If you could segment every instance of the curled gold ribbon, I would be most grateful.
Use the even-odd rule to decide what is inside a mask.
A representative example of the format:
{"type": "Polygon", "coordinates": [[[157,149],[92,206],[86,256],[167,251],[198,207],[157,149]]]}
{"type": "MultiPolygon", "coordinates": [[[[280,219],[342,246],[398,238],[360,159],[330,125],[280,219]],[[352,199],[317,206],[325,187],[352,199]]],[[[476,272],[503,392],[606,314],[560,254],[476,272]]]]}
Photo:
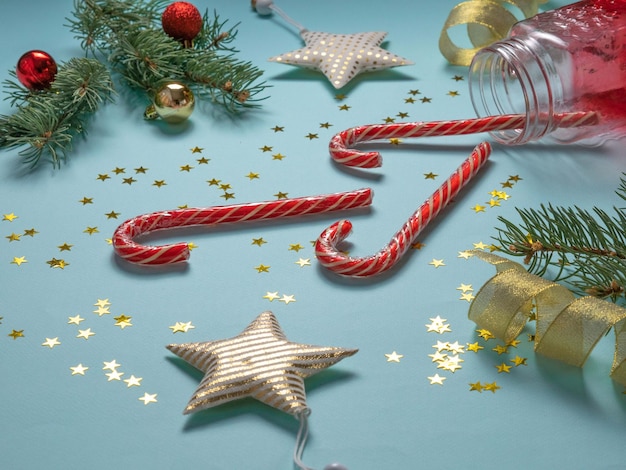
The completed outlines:
{"type": "Polygon", "coordinates": [[[439,40],[439,47],[442,54],[451,64],[468,66],[478,50],[496,41],[506,37],[511,27],[520,20],[503,5],[507,3],[517,7],[526,19],[538,13],[539,4],[544,3],[548,0],[470,0],[458,4],[452,9],[443,27],[439,40]],[[474,48],[463,48],[458,46],[453,42],[448,33],[448,29],[461,25],[467,25],[468,36],[474,48]]]}
{"type": "Polygon", "coordinates": [[[576,298],[573,293],[561,285],[529,273],[520,264],[490,253],[476,251],[474,255],[495,266],[497,273],[479,290],[470,306],[468,317],[480,327],[489,331],[495,336],[508,343],[521,333],[534,307],[536,314],[536,327],[534,348],[537,353],[581,368],[597,342],[614,326],[615,332],[615,352],[610,377],[626,387],[626,309],[604,300],[589,296],[576,298]]]}

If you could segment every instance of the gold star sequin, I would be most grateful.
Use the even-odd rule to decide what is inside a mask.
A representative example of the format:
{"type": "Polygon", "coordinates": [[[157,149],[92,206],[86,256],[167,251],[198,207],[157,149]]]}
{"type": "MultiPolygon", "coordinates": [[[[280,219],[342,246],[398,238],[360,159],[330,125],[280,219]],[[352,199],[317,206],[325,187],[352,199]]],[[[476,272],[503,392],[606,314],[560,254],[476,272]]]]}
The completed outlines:
{"type": "Polygon", "coordinates": [[[474,249],[479,250],[484,250],[489,247],[488,246],[482,242],[477,242],[479,243],[473,243],[473,245],[474,249]]]}
{"type": "Polygon", "coordinates": [[[387,358],[387,362],[394,362],[399,363],[401,358],[405,357],[404,356],[404,355],[399,354],[395,351],[393,351],[393,352],[389,354],[385,354],[386,358],[387,358]]]}
{"type": "Polygon", "coordinates": [[[259,173],[250,172],[245,176],[250,180],[259,179],[260,177],[259,173]]]}
{"type": "Polygon", "coordinates": [[[91,331],[91,328],[87,328],[89,329],[83,330],[78,329],[79,333],[76,337],[78,338],[82,338],[86,340],[88,340],[90,337],[95,335],[95,333],[91,331]]]}
{"type": "Polygon", "coordinates": [[[452,331],[449,324],[445,323],[447,320],[437,315],[436,317],[430,318],[431,322],[430,324],[426,324],[427,332],[435,332],[441,334],[452,331]]]}
{"type": "Polygon", "coordinates": [[[266,292],[266,293],[263,297],[263,298],[268,300],[271,302],[279,298],[278,292],[266,292]]]}
{"type": "Polygon", "coordinates": [[[423,103],[431,103],[432,99],[433,98],[431,98],[424,97],[419,100],[423,103]]]}
{"type": "Polygon", "coordinates": [[[485,206],[484,206],[477,204],[471,208],[476,213],[485,212],[485,206]]]}
{"type": "Polygon", "coordinates": [[[176,333],[180,332],[182,333],[186,333],[191,329],[195,329],[195,326],[192,325],[192,322],[176,322],[175,325],[169,326],[169,327],[172,331],[172,333],[176,333]]]}
{"type": "Polygon", "coordinates": [[[390,124],[395,122],[395,118],[389,117],[389,116],[383,119],[383,123],[390,124]]]}
{"type": "Polygon", "coordinates": [[[116,317],[114,317],[115,323],[114,325],[119,327],[122,329],[133,326],[131,322],[132,318],[132,317],[124,315],[120,315],[116,317]]]}
{"type": "Polygon", "coordinates": [[[220,184],[221,180],[213,178],[214,179],[208,180],[207,179],[207,183],[210,185],[208,186],[218,186],[220,184]]]}
{"type": "Polygon", "coordinates": [[[71,251],[71,249],[73,246],[73,245],[65,243],[64,243],[61,245],[60,245],[56,247],[60,250],[58,251],[71,251]]]}
{"type": "Polygon", "coordinates": [[[234,199],[235,197],[235,193],[225,191],[224,194],[223,194],[219,196],[225,199],[225,200],[234,199]]]}
{"type": "Polygon", "coordinates": [[[422,93],[420,91],[419,89],[412,89],[408,91],[408,95],[409,94],[413,96],[415,96],[422,93]]]}
{"type": "Polygon", "coordinates": [[[412,249],[421,250],[425,245],[425,244],[419,241],[415,241],[410,245],[410,249],[412,249]]]}
{"type": "Polygon", "coordinates": [[[54,337],[56,338],[46,338],[46,340],[41,344],[42,346],[51,348],[51,349],[58,345],[62,344],[61,343],[58,339],[58,337],[54,337]]]}
{"type": "Polygon", "coordinates": [[[510,373],[511,366],[505,363],[503,363],[495,365],[496,368],[498,373],[510,373]]]}
{"type": "Polygon", "coordinates": [[[196,146],[190,149],[192,153],[202,153],[202,152],[204,149],[197,146],[196,146]]]}
{"type": "Polygon", "coordinates": [[[459,258],[468,259],[474,255],[470,252],[466,250],[464,251],[459,251],[457,257],[459,258]]]}
{"type": "Polygon", "coordinates": [[[462,293],[459,299],[460,300],[464,300],[468,302],[472,302],[475,297],[471,292],[465,292],[467,293],[462,293]]]}
{"type": "Polygon", "coordinates": [[[107,181],[105,180],[110,179],[110,176],[108,174],[98,174],[98,175],[97,179],[101,181],[107,181]]]}
{"type": "Polygon", "coordinates": [[[439,374],[434,374],[436,375],[427,377],[430,383],[430,385],[443,385],[443,383],[446,379],[446,377],[439,376],[439,374]]]}
{"type": "Polygon", "coordinates": [[[490,392],[494,393],[502,387],[498,386],[496,382],[491,382],[493,383],[487,383],[483,384],[483,390],[488,391],[492,391],[490,392]]]}
{"type": "Polygon", "coordinates": [[[19,217],[13,213],[8,213],[10,214],[3,214],[2,222],[3,221],[5,221],[12,222],[19,217]]]}
{"type": "Polygon", "coordinates": [[[78,201],[84,205],[91,204],[93,204],[93,198],[85,197],[78,201]]]}
{"type": "Polygon", "coordinates": [[[452,97],[456,97],[460,95],[458,91],[452,90],[448,92],[447,95],[452,97]]]}
{"type": "Polygon", "coordinates": [[[30,229],[28,229],[24,230],[24,236],[27,236],[34,237],[35,234],[40,233],[33,228],[30,229]]]}
{"type": "Polygon", "coordinates": [[[119,212],[111,211],[109,213],[105,213],[105,215],[107,218],[108,219],[117,219],[120,214],[119,212]]]}
{"type": "Polygon", "coordinates": [[[101,317],[102,316],[111,313],[108,306],[98,306],[96,310],[93,311],[94,314],[96,314],[101,317]]]}
{"type": "Polygon", "coordinates": [[[20,256],[22,257],[13,257],[11,264],[17,264],[15,265],[20,266],[24,263],[27,263],[25,256],[20,256]]]}
{"type": "Polygon", "coordinates": [[[305,137],[309,139],[309,140],[318,139],[318,134],[314,133],[308,133],[305,137]]]}
{"type": "Polygon", "coordinates": [[[458,81],[456,82],[464,80],[464,77],[459,75],[454,75],[453,78],[453,80],[458,81]]]}
{"type": "Polygon", "coordinates": [[[389,141],[390,144],[393,145],[400,145],[402,143],[401,139],[397,138],[390,138],[389,141]]]}
{"type": "Polygon", "coordinates": [[[494,351],[499,355],[503,354],[508,353],[508,347],[506,346],[500,345],[496,345],[496,347],[491,349],[494,351]]]}
{"type": "Polygon", "coordinates": [[[116,168],[111,171],[117,175],[125,173],[125,168],[116,167],[116,168]]]}
{"type": "Polygon", "coordinates": [[[11,337],[14,341],[15,340],[18,338],[24,337],[24,330],[17,330],[13,329],[7,336],[11,337]]]}
{"type": "Polygon", "coordinates": [[[61,269],[63,269],[70,264],[65,261],[66,260],[53,258],[49,260],[45,262],[52,268],[61,269]]]}
{"type": "Polygon", "coordinates": [[[259,148],[262,152],[271,152],[273,148],[274,147],[270,146],[265,145],[259,148]]]}
{"type": "Polygon", "coordinates": [[[325,123],[320,123],[320,128],[330,129],[328,128],[333,127],[331,126],[333,125],[328,122],[323,122],[325,123]]]}
{"type": "Polygon", "coordinates": [[[340,111],[347,111],[352,107],[348,105],[343,104],[345,105],[342,105],[338,107],[340,111]]]}
{"type": "Polygon", "coordinates": [[[253,268],[259,273],[268,273],[270,268],[270,266],[262,264],[259,265],[253,268]]]}
{"type": "Polygon", "coordinates": [[[121,366],[114,358],[113,360],[108,362],[106,361],[103,362],[103,365],[104,364],[102,369],[105,370],[115,371],[117,368],[121,366]]]}
{"type": "Polygon", "coordinates": [[[127,177],[129,178],[123,178],[122,180],[122,184],[126,184],[131,185],[137,181],[136,179],[132,177],[127,177]]]}
{"type": "Polygon", "coordinates": [[[409,98],[405,98],[405,100],[404,100],[406,104],[412,104],[416,102],[416,100],[414,98],[410,97],[409,98]]]}
{"type": "Polygon", "coordinates": [[[286,156],[280,153],[275,153],[277,154],[273,154],[272,157],[273,160],[279,160],[279,161],[283,160],[286,156]]]}
{"type": "Polygon", "coordinates": [[[293,295],[289,295],[283,294],[281,298],[277,300],[281,301],[279,302],[283,302],[286,304],[288,304],[292,302],[296,302],[295,296],[293,295]]]}
{"type": "Polygon", "coordinates": [[[434,266],[435,268],[439,268],[440,267],[445,266],[443,259],[433,259],[432,261],[427,264],[434,266]]]}
{"type": "Polygon", "coordinates": [[[278,199],[284,199],[288,198],[288,193],[278,191],[280,192],[277,193],[273,195],[278,199]]]}
{"type": "Polygon", "coordinates": [[[95,226],[87,226],[87,228],[82,232],[87,234],[92,235],[99,232],[98,228],[95,226]]]}
{"type": "Polygon", "coordinates": [[[306,402],[304,379],[317,373],[347,357],[355,354],[358,350],[308,345],[289,341],[284,334],[276,318],[270,311],[261,313],[241,334],[228,339],[194,343],[168,345],[167,349],[202,371],[205,375],[183,412],[188,414],[246,397],[251,397],[284,412],[296,415],[308,409],[306,402]]]}
{"type": "Polygon", "coordinates": [[[194,167],[188,164],[180,166],[180,171],[183,172],[190,172],[194,167]]]}
{"type": "Polygon", "coordinates": [[[273,126],[275,127],[271,128],[275,133],[278,132],[284,132],[284,127],[282,126],[273,126]]]}
{"type": "Polygon", "coordinates": [[[311,264],[311,263],[310,259],[307,259],[299,258],[299,260],[294,263],[297,264],[301,267],[301,268],[305,266],[310,266],[311,264]]]}
{"type": "Polygon", "coordinates": [[[156,188],[161,188],[161,187],[166,185],[166,184],[165,180],[155,180],[152,184],[152,185],[158,187],[156,188]]]}
{"type": "Polygon", "coordinates": [[[424,174],[425,179],[430,179],[434,180],[438,175],[432,172],[429,172],[424,174]]]}
{"type": "Polygon", "coordinates": [[[469,384],[470,388],[470,391],[477,391],[482,394],[483,386],[479,380],[478,382],[472,383],[469,384]]]}
{"type": "Polygon", "coordinates": [[[514,366],[517,367],[521,365],[527,366],[527,358],[524,358],[516,355],[513,359],[510,359],[511,362],[513,362],[514,366]]]}
{"type": "Polygon", "coordinates": [[[259,247],[266,243],[267,243],[262,237],[260,238],[253,238],[252,240],[252,244],[255,245],[259,246],[259,247]]]}
{"type": "Polygon", "coordinates": [[[398,112],[397,115],[399,118],[404,119],[409,117],[409,113],[405,112],[398,112]]]}
{"type": "Polygon", "coordinates": [[[134,169],[135,173],[138,174],[145,174],[148,170],[149,169],[142,166],[139,167],[134,169]]]}
{"type": "Polygon", "coordinates": [[[475,343],[468,343],[466,347],[467,347],[467,351],[471,351],[476,353],[481,350],[485,348],[477,343],[479,342],[473,342],[475,343]]]}
{"type": "Polygon", "coordinates": [[[21,237],[21,235],[15,233],[11,233],[10,235],[4,237],[7,238],[9,241],[9,243],[16,241],[20,241],[21,237]]]}
{"type": "Polygon", "coordinates": [[[120,371],[114,370],[111,371],[111,372],[104,374],[108,377],[107,381],[121,381],[121,378],[124,374],[125,373],[120,371]]]}
{"type": "Polygon", "coordinates": [[[122,380],[127,384],[127,388],[137,386],[137,387],[141,385],[141,381],[144,379],[140,377],[136,377],[132,374],[128,379],[122,380]]]}
{"type": "Polygon", "coordinates": [[[71,375],[80,375],[84,376],[86,371],[90,368],[89,367],[83,366],[81,362],[76,366],[71,366],[69,367],[71,371],[71,375]]]}
{"type": "Polygon", "coordinates": [[[298,243],[294,244],[290,244],[289,249],[289,251],[293,251],[298,252],[304,248],[303,246],[298,243]]]}
{"type": "Polygon", "coordinates": [[[389,52],[379,47],[388,33],[382,32],[366,32],[351,34],[335,34],[323,32],[310,31],[305,29],[300,34],[306,45],[300,49],[268,59],[273,62],[283,63],[321,71],[336,89],[342,88],[353,78],[362,72],[413,64],[406,59],[389,52]]]}
{"type": "Polygon", "coordinates": [[[496,338],[495,337],[491,332],[485,329],[478,329],[480,330],[476,330],[479,336],[485,340],[488,340],[496,338]]]}
{"type": "Polygon", "coordinates": [[[143,396],[138,399],[144,403],[144,405],[147,405],[151,403],[156,403],[157,401],[157,394],[150,394],[146,392],[143,396]]]}
{"type": "Polygon", "coordinates": [[[201,157],[201,158],[196,159],[196,161],[199,165],[202,164],[208,164],[210,160],[210,159],[205,157],[201,157]]]}
{"type": "Polygon", "coordinates": [[[85,319],[80,316],[81,315],[77,315],[73,317],[68,317],[68,324],[74,324],[79,325],[85,319]]]}

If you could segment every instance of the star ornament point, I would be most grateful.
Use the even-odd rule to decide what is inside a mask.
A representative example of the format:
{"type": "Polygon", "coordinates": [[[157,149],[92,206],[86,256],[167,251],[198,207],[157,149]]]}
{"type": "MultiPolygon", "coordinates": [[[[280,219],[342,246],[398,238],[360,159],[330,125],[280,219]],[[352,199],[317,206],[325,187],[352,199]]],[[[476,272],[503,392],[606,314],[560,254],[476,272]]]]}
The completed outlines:
{"type": "Polygon", "coordinates": [[[292,342],[287,339],[273,313],[267,311],[262,313],[240,334],[230,339],[193,343],[167,345],[167,349],[204,373],[204,377],[184,410],[184,414],[192,413],[245,397],[251,397],[277,409],[296,416],[308,409],[305,394],[304,379],[356,353],[356,349],[317,346],[292,342]]]}
{"type": "Polygon", "coordinates": [[[321,71],[336,89],[342,88],[353,78],[360,73],[393,67],[413,64],[414,63],[379,47],[386,36],[387,32],[364,32],[352,34],[336,34],[304,30],[300,34],[305,43],[305,47],[268,59],[272,62],[283,63],[321,71]]]}

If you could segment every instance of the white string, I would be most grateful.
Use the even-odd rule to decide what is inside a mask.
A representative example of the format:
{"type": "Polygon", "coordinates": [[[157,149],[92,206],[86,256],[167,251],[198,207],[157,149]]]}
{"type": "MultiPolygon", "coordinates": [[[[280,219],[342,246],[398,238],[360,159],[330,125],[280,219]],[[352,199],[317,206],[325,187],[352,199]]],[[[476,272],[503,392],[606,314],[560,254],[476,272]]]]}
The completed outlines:
{"type": "Polygon", "coordinates": [[[291,18],[283,11],[278,7],[272,3],[272,4],[269,5],[270,10],[271,9],[284,19],[287,22],[299,30],[300,34],[301,33],[307,29],[291,18]]]}
{"type": "Polygon", "coordinates": [[[296,439],[293,458],[294,462],[299,469],[304,470],[314,470],[306,465],[302,462],[302,457],[308,436],[308,417],[312,411],[308,408],[305,409],[297,413],[296,416],[300,422],[300,427],[296,439]]]}

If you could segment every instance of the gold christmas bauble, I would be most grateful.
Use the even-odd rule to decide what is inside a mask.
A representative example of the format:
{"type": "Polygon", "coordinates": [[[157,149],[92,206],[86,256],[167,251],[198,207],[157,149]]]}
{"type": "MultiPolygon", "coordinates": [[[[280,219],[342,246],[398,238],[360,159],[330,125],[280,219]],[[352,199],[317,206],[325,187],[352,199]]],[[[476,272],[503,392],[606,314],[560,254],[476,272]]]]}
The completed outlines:
{"type": "Polygon", "coordinates": [[[180,123],[188,119],[191,115],[195,105],[195,101],[193,93],[186,85],[180,82],[171,80],[164,82],[160,85],[155,94],[154,101],[154,109],[160,118],[169,123],[180,123]]]}

